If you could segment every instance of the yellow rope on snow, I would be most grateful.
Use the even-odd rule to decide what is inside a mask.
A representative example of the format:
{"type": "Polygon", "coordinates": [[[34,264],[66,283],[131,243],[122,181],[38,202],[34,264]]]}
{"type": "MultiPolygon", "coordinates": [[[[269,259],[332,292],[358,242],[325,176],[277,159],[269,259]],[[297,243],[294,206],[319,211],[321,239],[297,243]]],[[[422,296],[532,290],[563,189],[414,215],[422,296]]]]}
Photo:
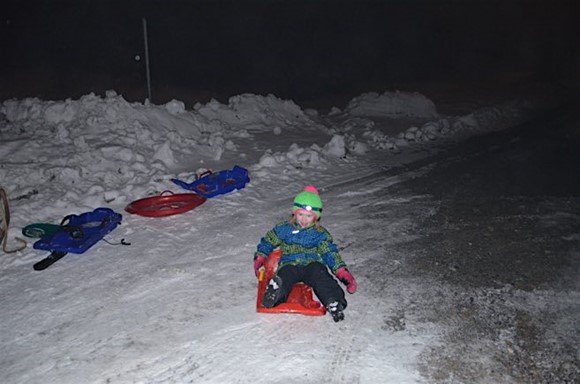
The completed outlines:
{"type": "Polygon", "coordinates": [[[2,244],[2,248],[5,253],[14,253],[23,250],[27,245],[26,241],[20,238],[16,237],[14,238],[23,244],[22,246],[16,249],[12,250],[7,250],[6,246],[7,242],[8,235],[8,231],[10,219],[10,215],[8,203],[8,199],[5,190],[2,188],[0,188],[0,218],[2,227],[0,229],[0,236],[2,244]]]}

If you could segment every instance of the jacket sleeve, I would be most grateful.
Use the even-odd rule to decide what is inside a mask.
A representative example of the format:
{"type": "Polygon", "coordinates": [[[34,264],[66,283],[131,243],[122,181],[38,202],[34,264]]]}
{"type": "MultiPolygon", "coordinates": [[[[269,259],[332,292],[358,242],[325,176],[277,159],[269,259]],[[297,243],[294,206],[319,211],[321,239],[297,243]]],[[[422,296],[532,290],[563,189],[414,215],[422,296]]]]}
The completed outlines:
{"type": "Polygon", "coordinates": [[[276,227],[266,233],[266,234],[260,241],[257,247],[257,252],[253,255],[255,260],[257,256],[268,257],[272,251],[276,248],[281,245],[282,242],[278,236],[276,232],[276,227]]]}
{"type": "Polygon", "coordinates": [[[324,229],[326,235],[326,239],[320,244],[319,251],[322,258],[325,263],[334,275],[338,269],[342,267],[346,267],[346,265],[339,253],[336,245],[334,244],[332,236],[324,229]]]}

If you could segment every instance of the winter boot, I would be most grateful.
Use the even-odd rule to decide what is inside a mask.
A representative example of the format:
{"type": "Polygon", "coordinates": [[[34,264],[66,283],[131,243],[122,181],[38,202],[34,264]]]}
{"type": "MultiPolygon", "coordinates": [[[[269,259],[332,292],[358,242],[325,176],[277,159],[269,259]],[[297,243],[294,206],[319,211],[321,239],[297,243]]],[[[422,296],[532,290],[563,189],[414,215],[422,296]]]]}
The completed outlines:
{"type": "Polygon", "coordinates": [[[270,280],[268,284],[262,301],[262,305],[266,308],[271,308],[281,303],[283,293],[282,290],[282,280],[279,276],[275,276],[270,280]]]}
{"type": "Polygon", "coordinates": [[[335,300],[331,300],[329,304],[327,305],[327,309],[331,315],[334,321],[337,322],[344,320],[343,305],[339,302],[335,300]]]}

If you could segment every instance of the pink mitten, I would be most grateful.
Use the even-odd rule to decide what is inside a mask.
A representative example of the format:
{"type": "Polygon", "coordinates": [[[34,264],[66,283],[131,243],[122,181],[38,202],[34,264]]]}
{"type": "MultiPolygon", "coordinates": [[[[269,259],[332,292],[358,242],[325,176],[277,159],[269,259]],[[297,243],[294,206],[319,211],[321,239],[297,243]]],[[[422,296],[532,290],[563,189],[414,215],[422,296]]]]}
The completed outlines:
{"type": "Polygon", "coordinates": [[[357,284],[355,279],[349,271],[344,267],[342,267],[337,270],[335,274],[338,279],[345,285],[348,293],[352,294],[356,292],[357,288],[357,284]]]}
{"type": "Polygon", "coordinates": [[[266,258],[262,256],[258,255],[257,255],[254,260],[254,268],[256,277],[259,278],[260,272],[260,268],[263,267],[266,261],[266,258]]]}

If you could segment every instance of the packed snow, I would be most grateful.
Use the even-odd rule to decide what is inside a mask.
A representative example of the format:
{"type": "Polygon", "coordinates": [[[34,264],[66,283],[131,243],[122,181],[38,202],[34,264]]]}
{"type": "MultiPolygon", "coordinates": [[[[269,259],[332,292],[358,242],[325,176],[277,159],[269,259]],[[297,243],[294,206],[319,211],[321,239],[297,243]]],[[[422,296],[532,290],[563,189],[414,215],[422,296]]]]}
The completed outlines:
{"type": "MultiPolygon", "coordinates": [[[[0,257],[2,301],[0,317],[0,381],[4,383],[323,383],[420,383],[416,357],[428,346],[437,345],[438,327],[428,322],[409,323],[387,337],[376,337],[384,323],[379,312],[393,310],[394,292],[385,295],[384,302],[373,301],[368,293],[373,282],[364,278],[363,257],[348,246],[366,230],[363,218],[357,217],[353,200],[364,197],[376,177],[383,185],[394,180],[377,178],[387,170],[434,152],[450,141],[512,126],[526,119],[527,104],[518,102],[479,108],[459,117],[439,114],[434,102],[421,94],[404,92],[367,93],[354,98],[343,109],[336,107],[325,114],[270,95],[241,94],[230,98],[226,105],[215,100],[188,108],[178,99],[161,105],[128,101],[111,90],[103,97],[91,93],[76,100],[45,101],[34,98],[4,101],[0,108],[0,181],[9,198],[10,218],[7,249],[19,247],[22,228],[31,223],[59,223],[63,217],[107,206],[124,216],[120,226],[83,254],[69,254],[43,272],[34,271],[31,266],[48,254],[31,248],[35,239],[27,238],[26,249],[0,257]],[[289,216],[293,197],[308,183],[318,187],[325,205],[324,226],[333,234],[344,259],[359,282],[359,292],[349,296],[345,322],[333,323],[330,317],[260,314],[255,311],[256,283],[251,260],[260,237],[275,224],[289,216]],[[250,181],[244,188],[208,199],[203,205],[180,215],[152,218],[129,214],[123,209],[133,201],[167,192],[189,193],[172,182],[172,177],[189,182],[204,172],[231,169],[235,164],[249,170],[250,181]],[[132,245],[119,245],[122,238],[132,245]]],[[[381,224],[402,228],[416,217],[381,224]]],[[[414,235],[396,230],[400,239],[414,235]]]]}

